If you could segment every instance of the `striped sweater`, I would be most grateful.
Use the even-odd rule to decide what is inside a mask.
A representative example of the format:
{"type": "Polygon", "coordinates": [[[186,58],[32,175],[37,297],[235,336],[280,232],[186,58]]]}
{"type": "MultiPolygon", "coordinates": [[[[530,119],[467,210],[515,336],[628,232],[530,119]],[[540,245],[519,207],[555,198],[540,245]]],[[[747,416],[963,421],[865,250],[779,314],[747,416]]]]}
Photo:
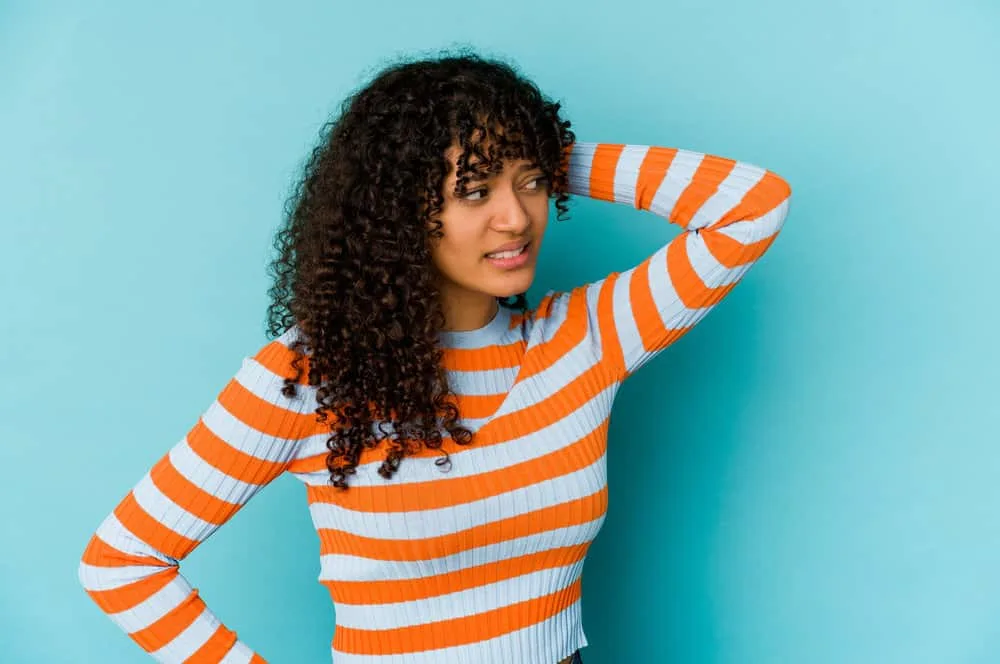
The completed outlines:
{"type": "Polygon", "coordinates": [[[501,306],[493,320],[477,330],[441,332],[445,366],[466,426],[478,434],[470,447],[457,446],[446,435],[443,448],[451,454],[450,468],[435,464],[441,453],[430,449],[405,458],[391,481],[376,474],[385,449],[365,450],[346,493],[329,485],[325,463],[327,427],[315,421],[315,389],[303,381],[297,398],[284,397],[280,391],[292,357],[288,345],[299,331],[295,326],[250,355],[183,439],[154,464],[97,528],[82,554],[78,578],[96,605],[158,662],[258,663],[267,661],[218,618],[179,571],[180,562],[271,481],[286,471],[302,481],[320,545],[320,583],[328,590],[336,612],[330,653],[335,664],[554,664],[588,643],[581,622],[581,573],[588,548],[602,526],[607,509],[606,442],[610,410],[622,381],[696,325],[733,287],[774,241],[789,210],[790,186],[779,175],[748,163],[676,148],[577,141],[567,151],[571,193],[649,210],[684,230],[632,268],[562,292],[549,290],[526,316],[501,306]]]}

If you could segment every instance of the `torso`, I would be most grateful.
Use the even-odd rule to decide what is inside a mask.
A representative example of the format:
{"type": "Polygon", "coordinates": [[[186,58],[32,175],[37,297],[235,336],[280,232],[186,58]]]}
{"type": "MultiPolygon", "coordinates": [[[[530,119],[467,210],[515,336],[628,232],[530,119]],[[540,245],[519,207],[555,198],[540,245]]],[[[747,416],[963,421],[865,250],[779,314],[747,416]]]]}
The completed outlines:
{"type": "MultiPolygon", "coordinates": [[[[570,314],[551,314],[544,318],[550,327],[510,327],[505,312],[482,349],[449,347],[443,362],[462,414],[462,424],[477,434],[475,444],[463,447],[444,435],[439,449],[420,448],[401,463],[390,482],[378,473],[386,447],[363,449],[346,493],[328,484],[326,425],[316,425],[316,435],[301,439],[286,470],[306,485],[306,499],[320,542],[320,581],[331,593],[337,618],[332,648],[335,654],[364,655],[394,649],[461,646],[451,658],[457,663],[501,660],[480,643],[495,638],[494,653],[525,651],[543,640],[578,644],[584,637],[580,620],[581,573],[586,552],[599,531],[607,512],[606,454],[608,419],[616,385],[599,364],[595,345],[586,341],[587,323],[581,305],[575,304],[570,314]],[[469,617],[439,598],[458,592],[466,594],[475,615],[502,609],[501,618],[482,618],[478,641],[466,643],[460,633],[470,627],[469,617]],[[417,617],[428,623],[451,623],[453,630],[428,630],[417,644],[406,636],[422,624],[417,617]],[[519,602],[534,601],[545,615],[518,610],[519,602]],[[450,454],[449,465],[437,464],[442,449],[450,454]]],[[[571,664],[573,655],[544,664],[571,664]]],[[[389,434],[391,423],[383,430],[373,427],[373,433],[389,434]]]]}

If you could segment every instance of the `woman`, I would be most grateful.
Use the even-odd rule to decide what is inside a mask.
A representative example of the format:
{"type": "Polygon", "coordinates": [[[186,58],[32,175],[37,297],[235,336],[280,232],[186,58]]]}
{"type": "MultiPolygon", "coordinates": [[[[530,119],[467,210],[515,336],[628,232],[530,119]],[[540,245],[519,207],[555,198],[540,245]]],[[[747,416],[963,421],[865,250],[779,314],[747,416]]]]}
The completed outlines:
{"type": "Polygon", "coordinates": [[[309,509],[321,543],[321,582],[329,591],[337,614],[331,653],[336,664],[397,662],[565,664],[582,661],[581,572],[589,545],[602,526],[607,506],[605,448],[609,414],[620,383],[696,324],[723,298],[773,242],[787,214],[791,188],[775,173],[743,162],[676,148],[578,141],[554,104],[506,64],[463,54],[393,65],[348,99],[309,161],[278,237],[269,321],[270,340],[244,363],[183,440],[161,458],[98,527],[82,556],[79,580],[96,603],[144,649],[161,662],[261,662],[266,661],[218,620],[179,572],[178,563],[278,475],[289,471],[306,485],[309,509]],[[563,216],[570,193],[649,210],[685,230],[636,266],[565,292],[548,291],[534,309],[526,301],[543,241],[551,200],[563,216]]]}

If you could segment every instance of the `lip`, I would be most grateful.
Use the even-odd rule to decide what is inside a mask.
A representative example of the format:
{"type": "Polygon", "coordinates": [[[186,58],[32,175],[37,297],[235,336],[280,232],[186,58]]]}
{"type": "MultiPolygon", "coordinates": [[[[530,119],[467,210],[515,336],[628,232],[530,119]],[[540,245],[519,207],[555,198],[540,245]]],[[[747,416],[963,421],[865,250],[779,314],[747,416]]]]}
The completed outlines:
{"type": "Polygon", "coordinates": [[[519,249],[524,246],[530,244],[531,240],[521,240],[519,241],[510,242],[499,246],[484,254],[485,256],[491,253],[494,253],[519,249]]]}
{"type": "Polygon", "coordinates": [[[492,258],[486,257],[486,260],[494,267],[505,270],[514,270],[526,266],[532,259],[532,242],[529,242],[526,246],[525,250],[519,255],[513,258],[492,258]]]}

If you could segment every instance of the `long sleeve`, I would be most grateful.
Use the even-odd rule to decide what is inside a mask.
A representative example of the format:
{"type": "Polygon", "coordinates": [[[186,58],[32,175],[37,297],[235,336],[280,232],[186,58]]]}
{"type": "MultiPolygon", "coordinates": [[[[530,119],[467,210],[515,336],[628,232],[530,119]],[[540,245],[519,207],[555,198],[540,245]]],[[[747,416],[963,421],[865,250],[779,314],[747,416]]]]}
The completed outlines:
{"type": "Polygon", "coordinates": [[[314,396],[300,384],[298,395],[291,399],[279,393],[291,354],[284,342],[289,332],[261,348],[253,357],[245,357],[241,367],[185,436],[158,460],[107,516],[87,543],[79,565],[79,580],[90,597],[133,640],[159,662],[248,663],[259,664],[266,661],[222,624],[179,570],[179,563],[241,509],[255,494],[284,471],[292,459],[298,440],[308,434],[314,396]]]}
{"type": "Polygon", "coordinates": [[[688,331],[722,300],[772,244],[787,217],[791,192],[789,184],[773,172],[745,162],[677,148],[577,141],[566,149],[570,193],[648,210],[685,230],[640,263],[624,272],[615,272],[583,289],[591,316],[602,340],[603,358],[617,379],[625,379],[688,331]]]}

